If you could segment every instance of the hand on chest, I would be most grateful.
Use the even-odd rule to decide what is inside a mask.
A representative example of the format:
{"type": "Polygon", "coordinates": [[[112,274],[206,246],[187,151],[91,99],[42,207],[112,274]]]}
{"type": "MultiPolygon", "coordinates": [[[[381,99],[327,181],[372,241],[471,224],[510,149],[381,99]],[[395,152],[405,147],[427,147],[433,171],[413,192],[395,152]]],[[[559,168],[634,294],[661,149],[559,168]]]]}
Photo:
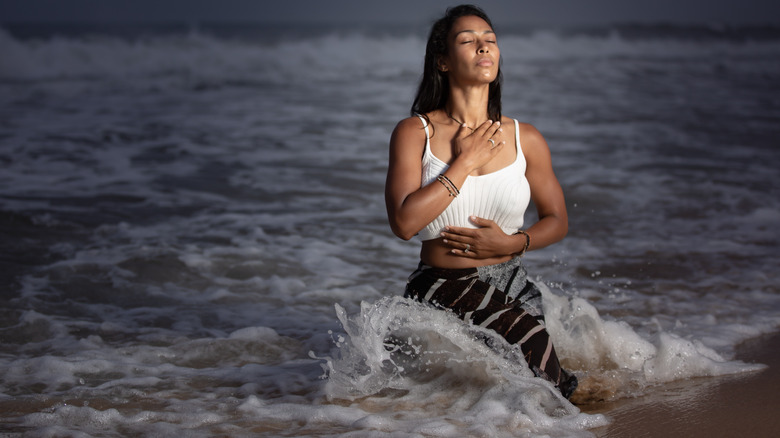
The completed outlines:
{"type": "Polygon", "coordinates": [[[430,140],[431,153],[441,161],[450,165],[460,153],[466,141],[471,141],[473,146],[489,149],[504,142],[497,154],[484,164],[473,171],[470,175],[477,176],[489,174],[507,167],[516,161],[518,150],[516,144],[514,132],[515,128],[512,124],[505,124],[502,130],[491,136],[489,140],[481,138],[468,138],[457,141],[457,130],[447,129],[440,129],[430,140]]]}

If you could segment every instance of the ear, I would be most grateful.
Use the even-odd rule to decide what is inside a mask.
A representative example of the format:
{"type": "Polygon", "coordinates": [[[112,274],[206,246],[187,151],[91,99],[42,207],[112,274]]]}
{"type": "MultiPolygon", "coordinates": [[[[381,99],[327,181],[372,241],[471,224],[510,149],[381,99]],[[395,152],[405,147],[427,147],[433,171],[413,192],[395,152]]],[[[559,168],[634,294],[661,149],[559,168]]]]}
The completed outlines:
{"type": "Polygon", "coordinates": [[[442,72],[447,72],[448,70],[448,68],[445,61],[441,58],[438,58],[437,63],[436,62],[438,70],[442,72]]]}

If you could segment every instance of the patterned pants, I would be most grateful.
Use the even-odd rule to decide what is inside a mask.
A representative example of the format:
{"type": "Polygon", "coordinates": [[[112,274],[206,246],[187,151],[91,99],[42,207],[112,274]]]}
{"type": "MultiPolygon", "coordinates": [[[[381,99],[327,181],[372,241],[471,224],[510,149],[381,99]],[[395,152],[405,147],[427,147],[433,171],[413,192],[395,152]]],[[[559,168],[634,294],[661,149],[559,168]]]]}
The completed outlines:
{"type": "Polygon", "coordinates": [[[450,310],[462,319],[478,326],[491,329],[498,333],[511,344],[518,344],[530,367],[536,376],[544,378],[559,387],[562,393],[568,398],[576,387],[576,378],[562,369],[548,333],[545,328],[541,305],[541,293],[533,283],[527,280],[527,275],[518,257],[507,262],[484,267],[461,269],[444,269],[431,267],[420,263],[419,267],[409,278],[404,296],[423,302],[428,302],[437,307],[450,310]]]}

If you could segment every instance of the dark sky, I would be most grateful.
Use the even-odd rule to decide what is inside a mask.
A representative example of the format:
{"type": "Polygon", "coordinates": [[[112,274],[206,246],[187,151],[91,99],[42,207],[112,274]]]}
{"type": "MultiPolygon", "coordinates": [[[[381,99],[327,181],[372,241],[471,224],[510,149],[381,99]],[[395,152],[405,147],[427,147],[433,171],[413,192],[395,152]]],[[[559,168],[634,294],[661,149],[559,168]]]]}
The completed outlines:
{"type": "MultiPolygon", "coordinates": [[[[436,0],[391,0],[383,1],[361,0],[85,0],[0,0],[0,22],[38,21],[71,22],[188,22],[229,21],[266,22],[365,23],[373,22],[406,24],[425,23],[438,16],[449,6],[460,2],[436,0]]],[[[617,22],[723,24],[780,24],[780,0],[502,0],[483,0],[475,3],[483,7],[496,24],[507,23],[561,25],[574,24],[600,24],[617,22]]]]}

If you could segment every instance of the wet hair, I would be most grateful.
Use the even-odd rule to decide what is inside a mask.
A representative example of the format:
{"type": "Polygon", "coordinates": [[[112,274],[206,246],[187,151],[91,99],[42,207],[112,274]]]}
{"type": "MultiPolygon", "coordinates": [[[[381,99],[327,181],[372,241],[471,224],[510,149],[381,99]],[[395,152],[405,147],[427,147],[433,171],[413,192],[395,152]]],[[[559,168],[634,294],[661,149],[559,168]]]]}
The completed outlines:
{"type": "MultiPolygon", "coordinates": [[[[447,74],[439,70],[438,65],[440,59],[448,54],[448,36],[456,20],[465,16],[475,16],[481,18],[492,28],[492,23],[484,11],[475,5],[460,5],[448,9],[443,17],[439,19],[433,24],[427,41],[423,74],[411,110],[412,115],[418,114],[422,115],[435,110],[444,108],[449,98],[449,80],[447,74]]],[[[502,75],[499,62],[498,73],[495,80],[489,84],[488,109],[488,115],[491,120],[501,120],[501,93],[502,75]]]]}

